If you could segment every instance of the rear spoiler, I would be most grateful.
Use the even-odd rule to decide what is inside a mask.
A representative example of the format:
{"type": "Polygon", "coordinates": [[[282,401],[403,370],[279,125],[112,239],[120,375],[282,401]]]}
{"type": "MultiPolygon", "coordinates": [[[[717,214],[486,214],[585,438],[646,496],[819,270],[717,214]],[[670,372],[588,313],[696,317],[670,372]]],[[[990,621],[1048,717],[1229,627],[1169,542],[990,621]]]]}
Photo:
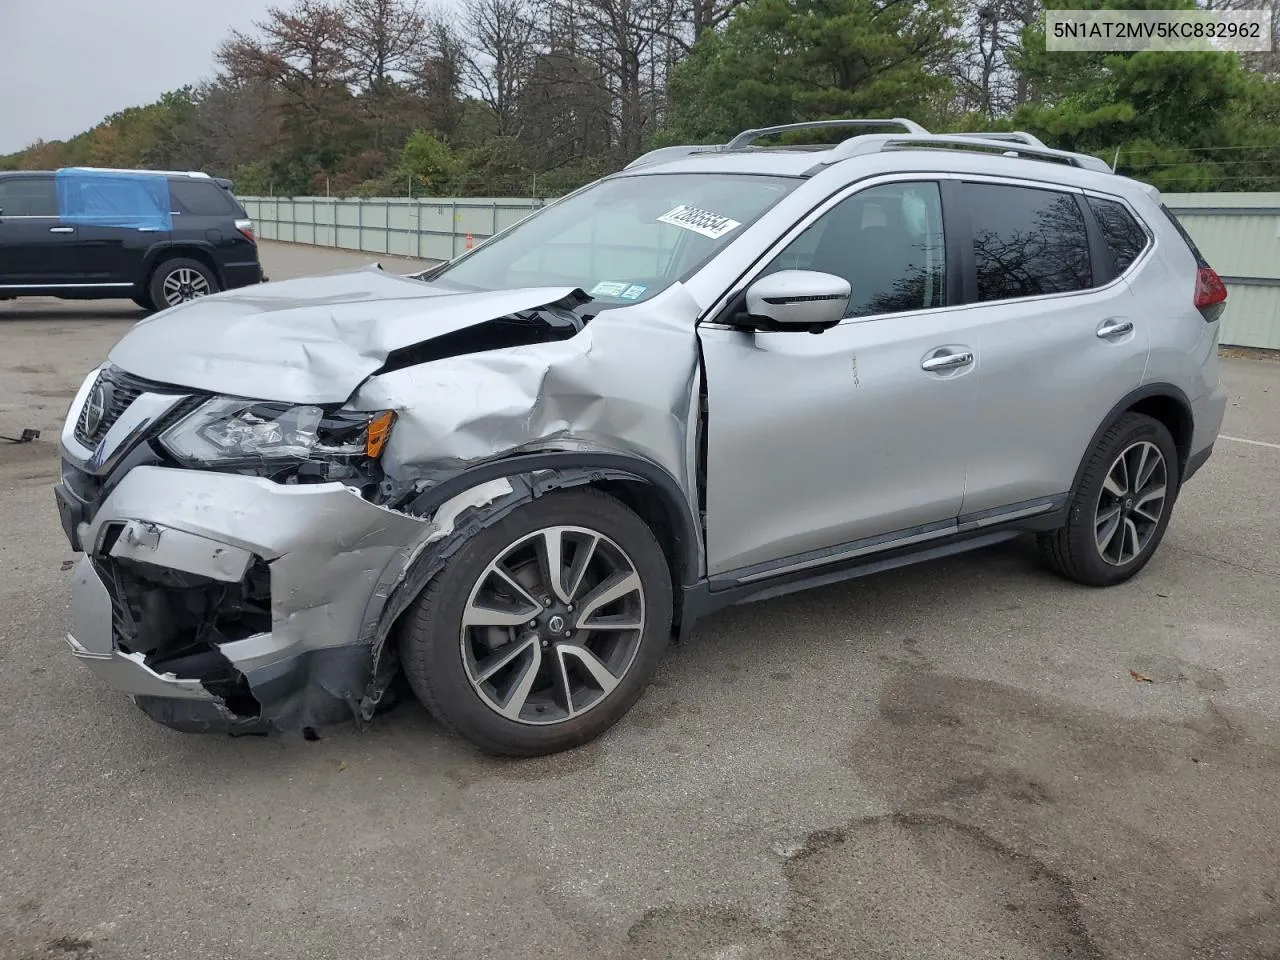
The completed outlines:
{"type": "Polygon", "coordinates": [[[229,193],[233,193],[233,181],[225,178],[213,178],[215,183],[229,193]]]}

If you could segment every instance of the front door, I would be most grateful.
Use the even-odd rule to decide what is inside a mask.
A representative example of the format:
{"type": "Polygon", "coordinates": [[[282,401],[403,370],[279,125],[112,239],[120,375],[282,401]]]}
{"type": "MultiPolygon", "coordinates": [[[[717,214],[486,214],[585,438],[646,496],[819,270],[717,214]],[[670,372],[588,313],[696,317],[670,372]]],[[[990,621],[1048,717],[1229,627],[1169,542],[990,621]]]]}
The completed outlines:
{"type": "Polygon", "coordinates": [[[977,362],[973,331],[964,326],[964,312],[946,309],[949,289],[939,185],[933,181],[917,180],[867,187],[829,205],[754,278],[779,269],[817,270],[847,278],[853,291],[845,321],[823,332],[751,332],[708,323],[699,328],[707,380],[707,547],[709,574],[820,560],[814,552],[872,552],[942,536],[954,529],[964,493],[968,444],[973,428],[977,362]]]}
{"type": "Polygon", "coordinates": [[[76,245],[76,227],[59,220],[57,199],[53,176],[47,175],[0,177],[0,287],[15,289],[75,284],[82,281],[76,245]]]}

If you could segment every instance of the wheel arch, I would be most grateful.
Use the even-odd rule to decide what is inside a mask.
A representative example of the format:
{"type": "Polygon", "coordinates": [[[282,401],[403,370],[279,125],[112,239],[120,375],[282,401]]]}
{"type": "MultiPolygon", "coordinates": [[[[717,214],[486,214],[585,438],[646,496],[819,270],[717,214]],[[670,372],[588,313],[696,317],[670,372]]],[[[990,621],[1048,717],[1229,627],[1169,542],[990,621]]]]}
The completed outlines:
{"type": "Polygon", "coordinates": [[[142,277],[140,281],[141,288],[145,290],[149,287],[155,273],[165,262],[175,259],[186,258],[195,260],[210,270],[220,289],[224,286],[224,279],[210,246],[192,242],[178,241],[158,245],[149,252],[145,261],[142,277]]]}
{"type": "Polygon", "coordinates": [[[421,518],[433,517],[441,507],[497,481],[508,480],[509,491],[483,497],[484,502],[457,513],[451,532],[416,553],[377,611],[367,611],[361,640],[371,644],[375,666],[369,689],[360,707],[363,718],[371,718],[398,665],[395,657],[382,655],[396,646],[387,642],[398,630],[410,606],[468,539],[523,505],[560,490],[588,487],[608,494],[636,513],[652,530],[667,559],[673,590],[673,634],[682,635],[683,613],[681,601],[691,587],[701,581],[703,560],[701,530],[678,482],[664,467],[638,456],[605,452],[563,452],[521,454],[473,466],[423,491],[399,507],[402,512],[421,518]]]}
{"type": "Polygon", "coordinates": [[[1070,489],[1074,491],[1078,488],[1087,465],[1090,453],[1096,447],[1104,433],[1122,415],[1132,412],[1148,415],[1164,424],[1172,436],[1178,455],[1178,474],[1180,483],[1185,474],[1190,456],[1194,425],[1191,403],[1184,392],[1175,385],[1167,383],[1151,383],[1132,391],[1116,404],[1098,426],[1081,455],[1070,489]]]}
{"type": "Polygon", "coordinates": [[[499,478],[525,477],[529,486],[528,499],[535,499],[555,490],[589,486],[616,497],[648,523],[664,549],[676,588],[694,583],[701,575],[702,558],[700,530],[678,481],[663,466],[634,455],[600,452],[570,452],[566,451],[518,455],[472,467],[423,492],[406,505],[406,511],[416,516],[429,516],[450,499],[468,489],[499,478]]]}

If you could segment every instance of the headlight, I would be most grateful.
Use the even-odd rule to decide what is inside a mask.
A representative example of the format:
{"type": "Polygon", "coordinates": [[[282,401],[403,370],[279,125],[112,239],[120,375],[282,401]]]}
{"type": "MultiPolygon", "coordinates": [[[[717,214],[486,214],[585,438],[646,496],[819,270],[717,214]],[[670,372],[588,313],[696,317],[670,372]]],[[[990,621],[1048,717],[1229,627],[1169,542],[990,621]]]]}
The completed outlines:
{"type": "Polygon", "coordinates": [[[392,411],[358,412],[328,412],[317,406],[302,406],[228,398],[213,398],[161,434],[160,441],[167,451],[184,464],[199,467],[259,466],[272,473],[287,465],[319,461],[339,465],[356,466],[378,458],[389,437],[395,416],[392,411]]]}

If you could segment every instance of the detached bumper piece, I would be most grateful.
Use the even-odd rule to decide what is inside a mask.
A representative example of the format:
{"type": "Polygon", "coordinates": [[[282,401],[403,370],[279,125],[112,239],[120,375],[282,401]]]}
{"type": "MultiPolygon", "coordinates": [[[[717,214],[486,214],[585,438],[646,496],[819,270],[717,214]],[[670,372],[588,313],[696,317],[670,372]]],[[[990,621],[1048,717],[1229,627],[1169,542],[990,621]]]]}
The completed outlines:
{"type": "Polygon", "coordinates": [[[109,527],[99,557],[81,559],[75,573],[71,632],[66,639],[73,655],[114,688],[132,696],[136,704],[156,722],[184,732],[250,734],[350,719],[352,712],[349,691],[352,679],[368,677],[368,649],[347,647],[313,651],[244,673],[227,653],[244,654],[271,645],[271,573],[268,563],[249,552],[178,530],[132,521],[109,527]]]}
{"type": "Polygon", "coordinates": [[[66,467],[56,493],[64,529],[72,546],[85,553],[75,572],[71,591],[72,625],[67,641],[77,659],[160,723],[186,732],[240,732],[286,731],[364,718],[361,709],[373,672],[372,623],[428,525],[422,520],[374,505],[340,483],[287,485],[255,477],[124,463],[120,480],[110,485],[66,467]]]}
{"type": "Polygon", "coordinates": [[[219,729],[253,732],[267,729],[261,706],[246,678],[221,651],[222,645],[270,630],[270,574],[264,561],[247,554],[227,557],[228,549],[206,541],[210,548],[201,556],[194,547],[199,538],[176,531],[166,531],[166,567],[134,559],[129,553],[147,549],[146,535],[158,538],[158,532],[140,523],[113,526],[104,545],[105,556],[81,559],[75,575],[71,632],[66,639],[74,655],[113,687],[135,697],[137,704],[162,723],[192,732],[219,729]],[[184,571],[203,562],[210,568],[204,574],[184,571]]]}

